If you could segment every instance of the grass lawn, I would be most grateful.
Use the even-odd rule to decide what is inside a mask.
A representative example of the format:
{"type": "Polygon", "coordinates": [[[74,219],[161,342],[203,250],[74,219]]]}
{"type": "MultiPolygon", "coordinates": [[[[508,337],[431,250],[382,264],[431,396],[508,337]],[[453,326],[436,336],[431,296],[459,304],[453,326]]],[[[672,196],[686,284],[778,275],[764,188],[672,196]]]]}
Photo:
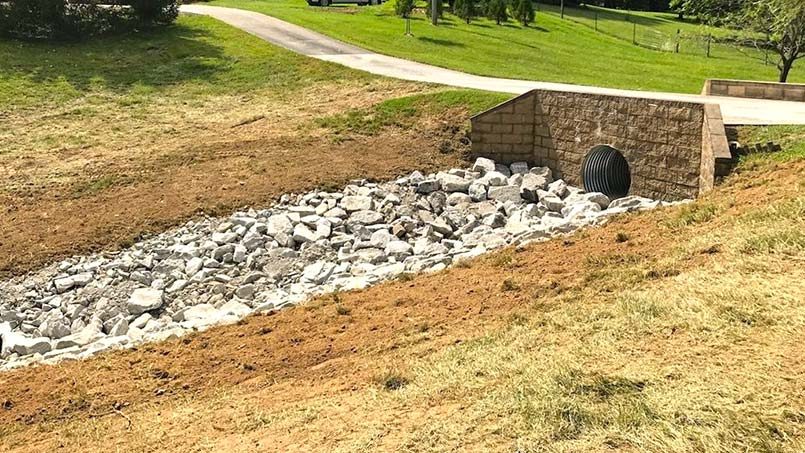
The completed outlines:
{"type": "MultiPolygon", "coordinates": [[[[412,20],[413,37],[404,36],[404,21],[393,14],[394,1],[375,7],[338,6],[329,8],[310,7],[302,0],[215,0],[210,4],[248,9],[280,18],[377,52],[477,74],[485,75],[622,88],[699,93],[705,79],[714,77],[767,80],[776,80],[777,75],[774,67],[750,58],[720,57],[712,58],[655,51],[637,47],[625,41],[599,33],[573,21],[561,20],[553,14],[539,14],[535,25],[526,29],[514,23],[499,26],[483,18],[468,25],[450,14],[440,27],[433,28],[420,10],[412,20]]],[[[794,69],[792,81],[805,80],[805,75],[794,69]]]]}
{"type": "MultiPolygon", "coordinates": [[[[765,55],[754,48],[733,46],[727,42],[718,42],[725,38],[737,36],[745,32],[725,28],[713,27],[687,20],[680,21],[675,13],[616,10],[592,6],[583,8],[565,7],[565,17],[591,28],[631,43],[635,39],[639,45],[650,49],[674,52],[676,44],[679,41],[679,53],[706,57],[708,49],[712,58],[744,60],[752,58],[765,62],[765,55]]],[[[560,16],[560,7],[555,5],[540,5],[540,10],[558,17],[560,16]]]]}

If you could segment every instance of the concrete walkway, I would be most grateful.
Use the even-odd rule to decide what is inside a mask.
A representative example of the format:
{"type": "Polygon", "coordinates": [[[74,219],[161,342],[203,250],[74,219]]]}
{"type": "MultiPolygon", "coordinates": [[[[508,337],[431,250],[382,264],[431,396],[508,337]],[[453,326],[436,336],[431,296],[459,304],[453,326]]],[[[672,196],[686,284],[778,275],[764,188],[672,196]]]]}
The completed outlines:
{"type": "Polygon", "coordinates": [[[458,87],[519,94],[535,89],[564,91],[670,100],[700,103],[716,103],[720,104],[725,123],[731,125],[805,124],[805,102],[774,101],[614,89],[576,85],[478,76],[425,64],[379,54],[348,44],[296,25],[259,13],[237,9],[192,4],[180,6],[183,13],[206,15],[248,32],[276,45],[310,57],[332,62],[374,74],[407,80],[440,84],[458,87]]]}

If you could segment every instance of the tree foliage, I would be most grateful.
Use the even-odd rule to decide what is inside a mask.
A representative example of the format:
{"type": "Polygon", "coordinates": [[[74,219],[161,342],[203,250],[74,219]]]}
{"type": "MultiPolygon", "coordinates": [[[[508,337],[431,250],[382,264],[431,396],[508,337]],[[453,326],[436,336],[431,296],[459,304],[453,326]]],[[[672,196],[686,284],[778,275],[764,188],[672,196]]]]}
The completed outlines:
{"type": "Polygon", "coordinates": [[[535,12],[532,0],[513,0],[512,7],[512,17],[524,26],[528,26],[535,18],[535,12]]]}
{"type": "Polygon", "coordinates": [[[8,2],[0,2],[0,35],[23,39],[44,39],[71,40],[118,31],[172,23],[178,15],[178,0],[138,0],[118,1],[113,7],[102,1],[86,0],[79,3],[62,0],[15,0],[8,2]]]}
{"type": "Polygon", "coordinates": [[[780,72],[779,82],[786,82],[795,62],[805,56],[805,3],[801,0],[748,0],[744,6],[741,16],[742,24],[749,30],[754,33],[751,38],[758,47],[764,47],[774,51],[779,57],[778,68],[780,72]]]}
{"type": "Polygon", "coordinates": [[[747,0],[670,0],[670,8],[680,14],[680,17],[685,16],[696,18],[705,23],[712,25],[722,25],[739,14],[747,0]]]}
{"type": "Polygon", "coordinates": [[[485,9],[485,13],[488,18],[495,21],[497,25],[501,25],[501,23],[508,21],[508,4],[507,0],[489,0],[486,4],[485,9]]]}
{"type": "Polygon", "coordinates": [[[396,0],[395,7],[395,13],[399,16],[403,18],[408,18],[412,12],[415,6],[415,0],[396,0]]]}
{"type": "Polygon", "coordinates": [[[476,5],[475,0],[455,0],[453,7],[454,14],[463,19],[469,24],[473,18],[477,17],[477,9],[476,5]]]}

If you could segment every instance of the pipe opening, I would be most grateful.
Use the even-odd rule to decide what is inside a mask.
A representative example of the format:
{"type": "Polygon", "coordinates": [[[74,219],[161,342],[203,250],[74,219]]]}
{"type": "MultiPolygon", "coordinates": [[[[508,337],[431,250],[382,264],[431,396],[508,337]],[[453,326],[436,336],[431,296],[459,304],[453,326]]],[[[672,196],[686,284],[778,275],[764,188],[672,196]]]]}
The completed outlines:
{"type": "Polygon", "coordinates": [[[631,184],[631,175],[629,166],[625,158],[619,150],[607,145],[600,145],[593,148],[587,155],[582,166],[582,178],[585,190],[589,192],[600,192],[613,199],[624,197],[628,194],[631,184]]]}

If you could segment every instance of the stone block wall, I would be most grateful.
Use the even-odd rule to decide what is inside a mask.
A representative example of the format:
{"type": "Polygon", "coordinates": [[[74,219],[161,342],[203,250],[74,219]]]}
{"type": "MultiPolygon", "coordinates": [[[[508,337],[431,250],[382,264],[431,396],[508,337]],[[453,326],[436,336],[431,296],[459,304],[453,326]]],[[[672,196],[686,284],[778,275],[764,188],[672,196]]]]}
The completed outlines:
{"type": "MultiPolygon", "coordinates": [[[[632,182],[630,194],[666,200],[693,198],[713,187],[713,152],[724,143],[714,144],[709,133],[710,126],[705,123],[705,105],[699,104],[636,98],[538,90],[533,90],[472,118],[472,155],[488,157],[506,163],[525,161],[532,165],[547,166],[559,177],[574,185],[582,186],[581,169],[587,153],[597,145],[608,145],[620,150],[630,166],[632,182]]],[[[713,122],[713,128],[718,129],[719,113],[713,122]]]]}
{"type": "Polygon", "coordinates": [[[716,79],[706,80],[702,93],[703,95],[747,98],[801,102],[805,102],[805,84],[798,84],[765,82],[734,80],[716,79]]]}

